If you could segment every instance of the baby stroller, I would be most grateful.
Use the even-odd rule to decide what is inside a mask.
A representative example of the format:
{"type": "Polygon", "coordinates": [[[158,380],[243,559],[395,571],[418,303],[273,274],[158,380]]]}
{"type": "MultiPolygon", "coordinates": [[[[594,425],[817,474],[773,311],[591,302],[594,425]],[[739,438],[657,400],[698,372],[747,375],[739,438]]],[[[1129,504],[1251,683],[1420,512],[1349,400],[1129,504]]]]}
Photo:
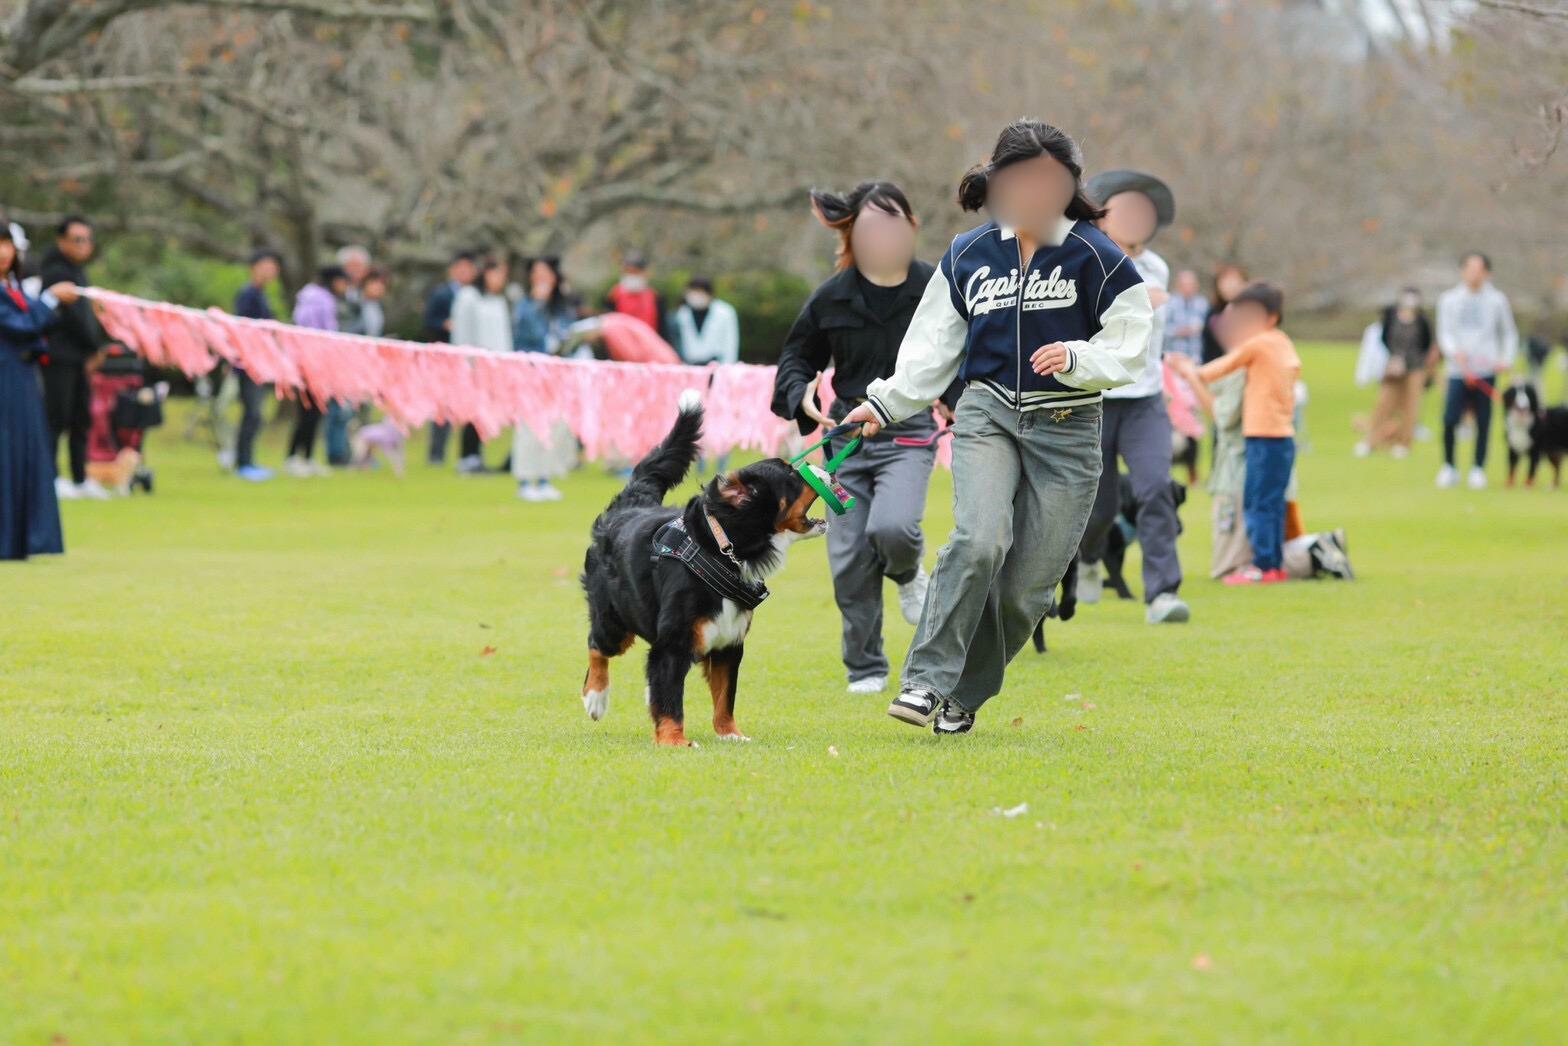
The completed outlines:
{"type": "Polygon", "coordinates": [[[139,488],[149,494],[153,492],[154,472],[145,465],[142,450],[144,432],[163,423],[162,403],[167,393],[167,384],[148,385],[146,378],[146,365],[139,356],[119,344],[110,344],[90,376],[91,422],[88,438],[88,471],[90,476],[115,493],[126,495],[139,488]]]}

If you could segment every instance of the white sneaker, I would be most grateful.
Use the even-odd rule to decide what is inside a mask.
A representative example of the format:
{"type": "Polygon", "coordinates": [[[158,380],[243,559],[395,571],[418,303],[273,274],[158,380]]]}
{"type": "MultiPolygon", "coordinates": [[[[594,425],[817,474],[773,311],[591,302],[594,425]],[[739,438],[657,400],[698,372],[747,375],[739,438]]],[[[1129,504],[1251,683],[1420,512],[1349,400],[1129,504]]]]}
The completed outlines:
{"type": "Polygon", "coordinates": [[[282,470],[289,476],[295,478],[309,478],[314,474],[309,462],[301,457],[296,456],[286,459],[282,470]]]}
{"type": "Polygon", "coordinates": [[[323,462],[307,461],[307,465],[309,469],[310,475],[317,477],[327,477],[333,475],[334,470],[327,464],[323,462]]]}
{"type": "Polygon", "coordinates": [[[519,484],[517,490],[517,499],[527,502],[540,502],[544,500],[540,489],[537,484],[524,482],[519,484]]]}
{"type": "Polygon", "coordinates": [[[1168,623],[1184,623],[1190,619],[1190,608],[1176,593],[1166,592],[1156,596],[1150,603],[1146,611],[1146,619],[1149,624],[1168,623]]]}
{"type": "MultiPolygon", "coordinates": [[[[915,626],[919,623],[929,585],[929,577],[922,566],[915,577],[908,582],[899,585],[898,589],[901,612],[907,623],[915,626]]],[[[882,690],[880,685],[877,690],[882,690]]]]}
{"type": "Polygon", "coordinates": [[[1445,464],[1440,470],[1436,478],[1436,486],[1440,489],[1449,489],[1455,487],[1458,481],[1458,475],[1457,471],[1453,466],[1445,464]]]}
{"type": "Polygon", "coordinates": [[[1403,460],[1409,457],[1410,452],[1408,447],[1403,445],[1396,445],[1391,448],[1390,453],[1391,458],[1398,460],[1403,460]]]}
{"type": "Polygon", "coordinates": [[[82,493],[77,486],[65,477],[57,477],[55,481],[55,489],[58,500],[78,500],[82,498],[82,493]]]}
{"type": "Polygon", "coordinates": [[[217,452],[217,461],[221,470],[226,471],[232,471],[235,466],[235,452],[231,450],[221,450],[217,452]]]}
{"type": "Polygon", "coordinates": [[[1098,604],[1101,600],[1103,592],[1103,580],[1099,562],[1091,563],[1084,562],[1080,564],[1077,580],[1076,591],[1078,603],[1086,605],[1098,604]]]}
{"type": "Polygon", "coordinates": [[[850,682],[847,687],[847,692],[851,694],[873,694],[885,691],[887,684],[886,676],[877,676],[864,678],[850,682]]]}
{"type": "Polygon", "coordinates": [[[564,499],[564,494],[557,488],[547,481],[537,484],[538,500],[546,502],[558,502],[564,499]]]}
{"type": "Polygon", "coordinates": [[[1365,458],[1371,455],[1371,447],[1369,443],[1365,441],[1360,441],[1355,444],[1353,451],[1355,457],[1360,458],[1365,458]]]}
{"type": "Polygon", "coordinates": [[[92,500],[109,500],[112,496],[110,491],[93,478],[88,478],[77,488],[81,497],[92,500]]]}
{"type": "Polygon", "coordinates": [[[1481,490],[1487,488],[1487,478],[1484,470],[1479,467],[1472,467],[1468,474],[1467,483],[1470,489],[1475,490],[1481,490]]]}

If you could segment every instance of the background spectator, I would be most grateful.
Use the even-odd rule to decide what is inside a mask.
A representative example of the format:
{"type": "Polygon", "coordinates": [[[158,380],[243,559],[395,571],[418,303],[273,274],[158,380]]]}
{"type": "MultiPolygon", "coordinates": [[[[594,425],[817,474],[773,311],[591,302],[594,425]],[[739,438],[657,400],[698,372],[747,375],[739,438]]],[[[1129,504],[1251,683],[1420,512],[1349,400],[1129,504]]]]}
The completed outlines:
{"type": "MultiPolygon", "coordinates": [[[[266,386],[257,383],[242,368],[234,367],[234,374],[238,382],[241,418],[235,446],[235,474],[248,482],[261,482],[272,478],[272,471],[255,464],[255,442],[263,422],[263,408],[266,386]]],[[[262,320],[275,319],[267,289],[277,280],[281,270],[281,256],[268,248],[252,253],[249,280],[236,296],[233,312],[238,316],[262,320]]]]}
{"type": "MultiPolygon", "coordinates": [[[[86,369],[109,340],[87,300],[74,300],[68,304],[62,302],[56,323],[46,336],[47,351],[40,360],[52,455],[57,456],[60,437],[66,436],[70,475],[56,479],[57,496],[64,499],[88,498],[107,499],[110,492],[86,474],[88,433],[91,427],[91,395],[86,369]]],[[[43,256],[40,273],[44,287],[62,283],[90,286],[85,267],[94,254],[94,231],[87,218],[73,214],[58,224],[56,242],[43,256]]]]}
{"type": "MultiPolygon", "coordinates": [[[[432,290],[426,302],[422,317],[423,339],[427,342],[449,342],[451,338],[451,314],[454,300],[458,289],[473,284],[478,272],[476,256],[470,251],[461,251],[454,255],[447,269],[447,279],[432,290]]],[[[444,464],[446,447],[450,432],[450,425],[433,421],[429,428],[428,462],[433,465],[444,464]]]]}
{"type": "MultiPolygon", "coordinates": [[[[337,306],[349,283],[348,276],[341,267],[335,265],[322,268],[314,282],[306,285],[297,295],[292,322],[299,326],[328,331],[337,331],[337,306]]],[[[313,401],[309,394],[302,390],[299,395],[297,415],[284,468],[291,476],[300,477],[330,475],[330,467],[313,460],[316,433],[322,417],[322,407],[313,401]]]]}
{"type": "Polygon", "coordinates": [[[1508,299],[1490,283],[1491,265],[1488,256],[1472,251],[1462,260],[1461,283],[1441,294],[1437,307],[1436,335],[1438,346],[1447,364],[1448,379],[1443,422],[1444,463],[1435,481],[1441,489],[1456,486],[1455,443],[1458,426],[1467,411],[1474,414],[1476,428],[1474,462],[1467,480],[1472,490],[1486,487],[1485,467],[1489,440],[1492,398],[1497,394],[1497,376],[1511,367],[1518,349],[1518,333],[1508,299]]]}
{"type": "Polygon", "coordinates": [[[665,310],[662,298],[649,281],[645,257],[640,252],[628,251],[624,256],[621,278],[608,291],[606,301],[608,310],[635,317],[646,323],[661,337],[665,336],[665,310]]]}
{"type": "Polygon", "coordinates": [[[1431,365],[1435,362],[1435,343],[1431,326],[1421,308],[1421,296],[1417,289],[1408,286],[1401,293],[1397,302],[1386,309],[1382,317],[1380,338],[1388,356],[1380,383],[1378,396],[1368,430],[1368,438],[1355,446],[1355,455],[1363,457],[1380,448],[1387,447],[1392,457],[1404,459],[1409,453],[1431,365]]]}
{"type": "Polygon", "coordinates": [[[1188,268],[1177,273],[1173,285],[1173,292],[1167,306],[1164,352],[1184,355],[1196,362],[1202,361],[1203,335],[1209,312],[1209,302],[1202,296],[1200,283],[1196,273],[1188,268]]]}
{"type": "Polygon", "coordinates": [[[705,276],[695,276],[689,282],[681,304],[676,311],[674,321],[677,348],[686,363],[696,365],[711,363],[735,363],[739,361],[739,335],[737,314],[732,305],[714,296],[712,281],[705,276]]]}
{"type": "Polygon", "coordinates": [[[10,223],[0,219],[0,326],[0,560],[21,560],[33,555],[62,553],[63,547],[51,441],[38,383],[30,364],[46,350],[42,334],[57,321],[59,310],[78,301],[74,284],[58,283],[34,298],[25,294],[16,275],[20,256],[10,223]]]}
{"type": "MultiPolygon", "coordinates": [[[[510,277],[508,264],[503,260],[488,257],[481,265],[477,283],[459,288],[456,293],[451,316],[451,336],[454,344],[509,354],[514,349],[511,305],[506,295],[510,277]]],[[[485,472],[482,443],[476,427],[467,423],[462,430],[458,471],[466,475],[485,472]]]]}

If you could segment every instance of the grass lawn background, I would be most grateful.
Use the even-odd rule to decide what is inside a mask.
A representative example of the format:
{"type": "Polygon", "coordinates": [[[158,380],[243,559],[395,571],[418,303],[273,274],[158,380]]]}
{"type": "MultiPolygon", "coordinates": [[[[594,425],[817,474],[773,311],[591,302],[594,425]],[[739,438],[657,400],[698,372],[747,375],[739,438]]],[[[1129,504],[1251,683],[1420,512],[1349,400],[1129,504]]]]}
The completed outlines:
{"type": "MultiPolygon", "coordinates": [[[[1352,350],[1316,345],[1303,354],[1313,397],[1300,483],[1308,528],[1345,527],[1359,580],[1233,592],[1208,581],[1208,496],[1195,490],[1183,513],[1191,624],[1151,629],[1139,604],[1110,601],[1050,629],[1050,654],[1023,653],[971,737],[944,743],[885,717],[886,698],[845,695],[824,542],[797,545],[751,635],[736,712],[751,746],[712,743],[700,674],[690,677],[688,728],[700,751],[654,751],[641,698],[642,645],[616,663],[610,717],[595,725],[581,711],[585,613],[576,582],[589,523],[618,485],[595,467],[571,476],[561,505],[520,504],[504,479],[463,479],[417,464],[401,483],[383,472],[248,486],[218,474],[208,452],[177,442],[178,423],[154,434],[155,497],[64,506],[69,555],[0,570],[0,1041],[17,1041],[717,1040],[1104,1039],[1561,1040],[1568,1025],[1568,717],[1563,656],[1568,627],[1568,492],[1503,490],[1499,439],[1489,492],[1434,490],[1435,444],[1404,461],[1351,459],[1349,420],[1372,396],[1351,386],[1352,350]]],[[[950,483],[940,471],[930,494],[928,563],[950,528],[950,483]]],[[[910,636],[889,585],[888,647],[900,661],[910,636]]],[[[271,430],[262,455],[276,464],[284,433],[271,430]]]]}

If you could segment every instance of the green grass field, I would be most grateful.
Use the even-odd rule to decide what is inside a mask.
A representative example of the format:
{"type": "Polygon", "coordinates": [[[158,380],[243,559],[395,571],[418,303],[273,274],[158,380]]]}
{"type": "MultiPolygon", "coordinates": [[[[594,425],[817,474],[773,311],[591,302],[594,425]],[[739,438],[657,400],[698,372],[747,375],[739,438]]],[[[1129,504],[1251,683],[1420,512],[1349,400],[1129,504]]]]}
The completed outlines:
{"type": "MultiPolygon", "coordinates": [[[[1314,397],[1300,475],[1308,527],[1345,526],[1359,580],[1237,591],[1207,581],[1208,497],[1196,491],[1184,512],[1192,624],[1151,629],[1136,603],[1106,603],[1053,630],[1050,654],[1023,653],[973,736],[943,743],[885,717],[886,698],[845,695],[824,543],[799,545],[751,633],[737,713],[753,744],[655,751],[641,700],[641,647],[620,661],[608,719],[593,724],[580,707],[585,615],[576,579],[589,522],[617,485],[594,467],[573,476],[562,505],[518,504],[506,483],[425,469],[243,486],[166,428],[151,443],[161,489],[153,498],[66,505],[67,557],[0,567],[0,1041],[895,1041],[1071,1040],[1563,1041],[1568,1031],[1568,720],[1564,667],[1567,492],[1512,490],[1433,490],[1434,446],[1403,462],[1351,459],[1349,419],[1371,396],[1350,386],[1351,351],[1317,346],[1304,355],[1314,397]]],[[[931,496],[929,560],[950,527],[950,485],[940,473],[931,496]]],[[[693,674],[692,737],[707,741],[706,691],[693,674]]],[[[911,630],[897,619],[888,643],[901,657],[911,630]]]]}

